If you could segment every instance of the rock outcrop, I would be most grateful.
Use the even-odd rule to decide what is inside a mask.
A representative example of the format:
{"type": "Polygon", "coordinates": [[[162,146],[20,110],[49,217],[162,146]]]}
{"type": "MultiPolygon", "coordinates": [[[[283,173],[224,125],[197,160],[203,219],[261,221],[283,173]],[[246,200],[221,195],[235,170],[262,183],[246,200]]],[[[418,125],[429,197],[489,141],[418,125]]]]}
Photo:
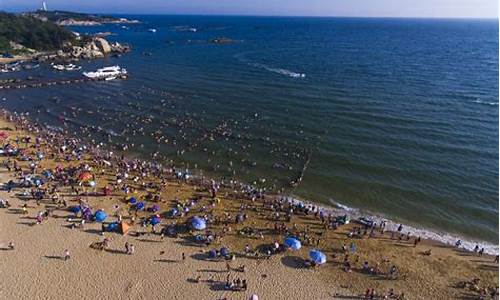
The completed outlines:
{"type": "Polygon", "coordinates": [[[94,37],[83,45],[73,46],[66,47],[64,50],[60,50],[56,53],[58,57],[64,59],[87,59],[100,58],[112,54],[117,54],[127,52],[130,50],[130,46],[123,45],[117,42],[113,43],[108,42],[107,40],[101,37],[94,37]]]}
{"type": "Polygon", "coordinates": [[[99,38],[95,38],[95,45],[100,49],[103,54],[109,54],[112,50],[110,45],[107,40],[103,39],[105,38],[97,37],[99,38]]]}

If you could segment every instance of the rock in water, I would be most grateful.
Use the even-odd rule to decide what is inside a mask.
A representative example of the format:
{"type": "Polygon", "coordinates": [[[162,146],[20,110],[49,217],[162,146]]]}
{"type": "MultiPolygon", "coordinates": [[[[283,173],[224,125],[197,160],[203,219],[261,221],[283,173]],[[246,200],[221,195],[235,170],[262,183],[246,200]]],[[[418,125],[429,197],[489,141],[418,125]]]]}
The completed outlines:
{"type": "Polygon", "coordinates": [[[111,52],[111,48],[108,42],[108,41],[103,38],[97,37],[99,38],[95,38],[95,43],[97,47],[101,50],[103,54],[107,54],[111,52]]]}

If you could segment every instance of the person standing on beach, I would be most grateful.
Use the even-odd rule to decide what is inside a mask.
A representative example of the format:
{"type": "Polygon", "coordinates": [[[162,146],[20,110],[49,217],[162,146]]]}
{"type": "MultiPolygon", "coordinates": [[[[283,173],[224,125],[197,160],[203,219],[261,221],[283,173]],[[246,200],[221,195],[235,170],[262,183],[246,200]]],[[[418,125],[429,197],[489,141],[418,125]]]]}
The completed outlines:
{"type": "Polygon", "coordinates": [[[71,258],[70,255],[70,253],[68,249],[66,249],[64,250],[64,254],[63,258],[65,262],[66,261],[71,258]]]}

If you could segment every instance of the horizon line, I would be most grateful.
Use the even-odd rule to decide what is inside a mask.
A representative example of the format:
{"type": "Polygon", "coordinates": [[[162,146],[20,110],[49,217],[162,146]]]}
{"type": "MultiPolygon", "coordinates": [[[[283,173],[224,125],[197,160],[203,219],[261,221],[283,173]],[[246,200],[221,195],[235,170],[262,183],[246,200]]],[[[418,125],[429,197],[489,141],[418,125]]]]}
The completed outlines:
{"type": "MultiPolygon", "coordinates": [[[[55,9],[50,11],[60,11],[71,12],[100,15],[104,14],[125,15],[148,16],[146,15],[157,16],[208,16],[231,17],[269,17],[312,18],[366,18],[375,19],[379,18],[390,19],[453,19],[486,20],[499,20],[500,16],[488,17],[466,16],[386,16],[382,15],[378,16],[348,15],[290,15],[258,14],[233,14],[201,13],[157,13],[153,12],[145,13],[121,12],[94,12],[73,10],[55,9]]],[[[0,11],[15,13],[21,13],[34,12],[41,9],[31,10],[15,10],[9,11],[0,9],[0,11]]]]}

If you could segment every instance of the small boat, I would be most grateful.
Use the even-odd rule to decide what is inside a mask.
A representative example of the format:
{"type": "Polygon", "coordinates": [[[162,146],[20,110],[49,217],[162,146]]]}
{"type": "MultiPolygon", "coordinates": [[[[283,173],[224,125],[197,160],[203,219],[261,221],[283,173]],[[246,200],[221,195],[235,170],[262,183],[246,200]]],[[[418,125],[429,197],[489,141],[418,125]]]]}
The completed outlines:
{"type": "Polygon", "coordinates": [[[80,70],[81,68],[81,66],[79,66],[72,64],[62,65],[64,64],[56,64],[52,65],[53,69],[60,71],[71,71],[80,70]]]}
{"type": "Polygon", "coordinates": [[[107,67],[99,69],[93,72],[83,72],[83,75],[88,78],[95,79],[99,79],[112,80],[117,78],[118,77],[124,76],[128,75],[126,69],[122,68],[119,66],[109,66],[111,67],[107,67]]]}
{"type": "Polygon", "coordinates": [[[158,31],[156,29],[152,28],[148,29],[148,31],[152,33],[156,33],[158,31]]]}

